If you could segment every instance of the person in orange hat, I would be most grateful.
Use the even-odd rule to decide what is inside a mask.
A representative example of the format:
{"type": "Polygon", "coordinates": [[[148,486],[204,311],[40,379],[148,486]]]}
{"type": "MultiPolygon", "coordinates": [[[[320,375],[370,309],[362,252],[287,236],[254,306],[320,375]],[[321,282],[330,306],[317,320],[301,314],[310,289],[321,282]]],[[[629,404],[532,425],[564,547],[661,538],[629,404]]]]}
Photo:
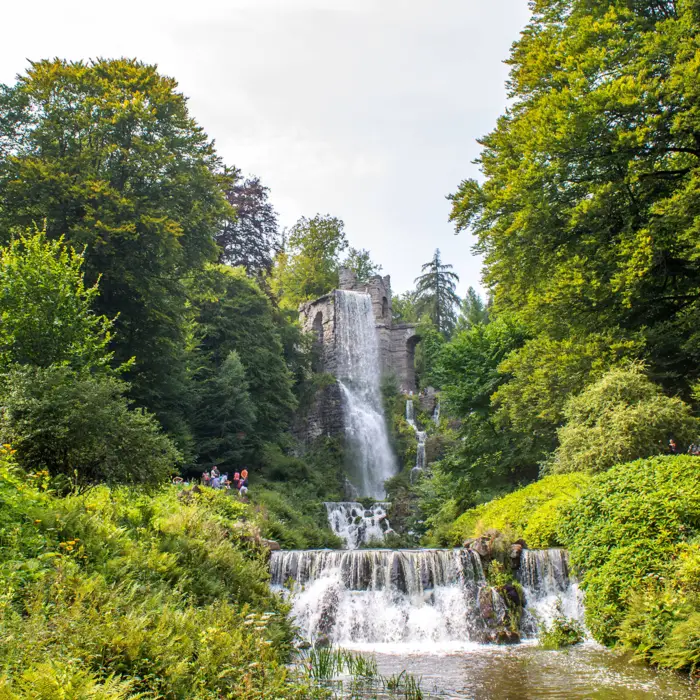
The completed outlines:
{"type": "Polygon", "coordinates": [[[246,469],[242,469],[240,477],[241,476],[239,488],[239,495],[243,496],[247,493],[248,489],[248,472],[246,469]]]}

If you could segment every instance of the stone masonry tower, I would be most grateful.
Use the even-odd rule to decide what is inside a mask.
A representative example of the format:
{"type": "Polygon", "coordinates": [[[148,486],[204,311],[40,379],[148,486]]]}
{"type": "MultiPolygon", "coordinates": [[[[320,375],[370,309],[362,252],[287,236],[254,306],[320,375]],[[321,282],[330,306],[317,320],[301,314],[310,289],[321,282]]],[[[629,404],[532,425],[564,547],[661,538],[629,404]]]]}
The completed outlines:
{"type": "MultiPolygon", "coordinates": [[[[356,275],[350,270],[343,268],[340,272],[340,290],[364,292],[371,296],[379,345],[381,368],[382,373],[393,373],[397,378],[403,392],[415,391],[415,380],[414,357],[416,344],[419,340],[414,324],[393,324],[392,317],[390,277],[373,276],[367,283],[358,282],[356,275]]],[[[335,290],[317,299],[300,305],[300,318],[304,331],[314,334],[321,365],[318,370],[335,375],[337,367],[336,345],[335,341],[337,332],[335,308],[335,290]]]]}
{"type": "MultiPolygon", "coordinates": [[[[393,324],[392,317],[390,276],[374,276],[365,283],[358,282],[356,275],[350,270],[343,268],[340,272],[339,290],[363,292],[370,294],[375,320],[375,327],[378,338],[381,372],[394,374],[398,380],[401,390],[407,393],[416,390],[416,383],[414,363],[415,348],[419,340],[414,324],[393,324]]],[[[337,376],[338,360],[336,342],[338,331],[336,309],[337,289],[325,295],[301,305],[299,311],[303,331],[313,334],[317,361],[315,370],[337,376]]],[[[343,410],[340,390],[337,382],[320,389],[297,432],[308,442],[321,435],[337,435],[343,431],[343,410]]]]}

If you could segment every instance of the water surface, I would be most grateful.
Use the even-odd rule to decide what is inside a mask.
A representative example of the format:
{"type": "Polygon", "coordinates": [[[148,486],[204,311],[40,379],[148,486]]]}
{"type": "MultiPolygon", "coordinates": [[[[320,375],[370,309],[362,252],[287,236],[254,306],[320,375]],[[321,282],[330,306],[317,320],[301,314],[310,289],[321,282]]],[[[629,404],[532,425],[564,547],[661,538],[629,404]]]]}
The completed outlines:
{"type": "Polygon", "coordinates": [[[615,654],[593,643],[587,643],[566,651],[552,651],[540,649],[533,643],[509,647],[469,645],[447,647],[438,653],[427,653],[416,648],[386,645],[358,646],[357,650],[373,654],[378,662],[379,673],[386,676],[406,671],[417,677],[422,676],[422,689],[428,698],[449,698],[455,700],[537,700],[544,699],[589,700],[653,700],[671,698],[686,700],[698,697],[696,690],[684,676],[670,672],[659,672],[615,654]]]}

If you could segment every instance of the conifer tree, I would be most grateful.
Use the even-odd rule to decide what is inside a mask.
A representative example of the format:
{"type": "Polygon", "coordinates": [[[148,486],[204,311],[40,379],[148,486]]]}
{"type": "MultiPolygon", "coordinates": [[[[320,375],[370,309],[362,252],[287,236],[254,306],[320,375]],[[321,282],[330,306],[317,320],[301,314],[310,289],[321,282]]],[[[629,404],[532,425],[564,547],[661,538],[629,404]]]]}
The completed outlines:
{"type": "Polygon", "coordinates": [[[440,251],[437,248],[431,261],[422,266],[423,274],[416,278],[416,289],[418,301],[422,311],[427,312],[438,330],[445,336],[449,336],[455,327],[456,319],[455,307],[459,305],[460,300],[456,293],[456,284],[459,280],[458,275],[452,271],[453,266],[442,262],[440,251]]]}

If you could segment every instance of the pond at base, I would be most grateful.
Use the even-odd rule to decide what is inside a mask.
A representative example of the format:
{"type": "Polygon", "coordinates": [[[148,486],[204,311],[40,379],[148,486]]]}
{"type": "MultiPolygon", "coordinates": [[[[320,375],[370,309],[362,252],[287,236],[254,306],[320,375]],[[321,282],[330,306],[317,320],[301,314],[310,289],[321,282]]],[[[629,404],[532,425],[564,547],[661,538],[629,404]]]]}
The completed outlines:
{"type": "Polygon", "coordinates": [[[444,653],[427,653],[397,645],[355,646],[356,651],[371,653],[377,660],[379,673],[386,676],[406,671],[417,678],[422,677],[421,687],[426,698],[448,698],[452,700],[537,700],[544,699],[589,700],[656,700],[668,698],[689,699],[697,697],[691,685],[683,676],[669,672],[657,672],[647,667],[634,663],[590,642],[567,651],[544,651],[533,644],[526,643],[514,646],[463,645],[461,649],[446,647],[444,653]]]}

